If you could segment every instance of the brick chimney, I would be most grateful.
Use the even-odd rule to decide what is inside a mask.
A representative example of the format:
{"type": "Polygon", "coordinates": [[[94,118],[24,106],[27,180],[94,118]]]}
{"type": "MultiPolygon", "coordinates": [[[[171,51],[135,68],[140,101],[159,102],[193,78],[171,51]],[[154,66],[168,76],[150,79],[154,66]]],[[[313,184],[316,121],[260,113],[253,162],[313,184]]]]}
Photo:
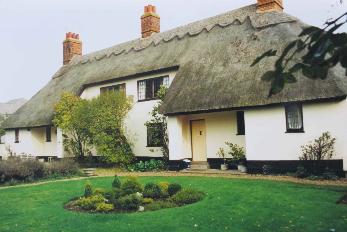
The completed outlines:
{"type": "Polygon", "coordinates": [[[73,32],[69,32],[67,33],[66,34],[66,38],[63,43],[63,64],[65,65],[69,63],[75,55],[82,55],[82,42],[80,39],[80,38],[79,34],[71,33],[73,32]]]}
{"type": "Polygon", "coordinates": [[[257,0],[257,13],[275,12],[283,12],[284,7],[283,6],[283,1],[281,0],[257,0]]]}
{"type": "Polygon", "coordinates": [[[159,33],[160,31],[160,17],[156,12],[156,7],[152,5],[149,5],[144,7],[144,15],[142,15],[141,20],[141,26],[142,38],[146,38],[150,36],[154,33],[159,33]]]}

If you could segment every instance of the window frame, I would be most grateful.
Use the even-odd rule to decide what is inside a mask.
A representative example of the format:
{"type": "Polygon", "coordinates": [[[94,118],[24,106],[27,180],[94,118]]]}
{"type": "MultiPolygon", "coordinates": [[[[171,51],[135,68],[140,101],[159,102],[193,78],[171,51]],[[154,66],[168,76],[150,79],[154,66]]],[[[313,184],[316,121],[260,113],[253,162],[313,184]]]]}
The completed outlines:
{"type": "Polygon", "coordinates": [[[164,145],[163,136],[163,128],[162,124],[158,123],[149,123],[151,124],[147,124],[146,127],[147,143],[147,147],[154,148],[158,148],[163,146],[164,145]],[[154,144],[150,141],[149,130],[152,126],[152,129],[155,125],[156,126],[160,128],[161,139],[160,140],[160,144],[154,144]]]}
{"type": "Polygon", "coordinates": [[[241,136],[246,135],[245,126],[245,124],[244,111],[237,111],[236,113],[237,129],[237,134],[235,135],[241,136]],[[242,114],[242,118],[240,118],[241,116],[242,114]]]}
{"type": "Polygon", "coordinates": [[[162,85],[166,85],[168,87],[169,85],[169,75],[163,75],[165,76],[160,76],[152,78],[138,80],[137,83],[137,98],[138,102],[142,102],[156,100],[158,99],[157,94],[155,91],[156,80],[162,79],[161,80],[161,84],[159,87],[162,85]],[[145,90],[144,94],[145,98],[144,99],[140,99],[140,83],[142,82],[146,83],[144,85],[145,90]],[[152,82],[151,85],[151,93],[152,97],[148,97],[147,99],[147,82],[152,82]],[[167,83],[165,83],[165,78],[167,78],[168,79],[167,83]]]}
{"type": "Polygon", "coordinates": [[[107,86],[105,86],[100,88],[100,94],[102,94],[109,91],[124,91],[125,95],[126,93],[126,83],[121,83],[123,84],[118,84],[107,86]]]}
{"type": "Polygon", "coordinates": [[[14,143],[19,143],[20,142],[19,139],[19,131],[20,133],[19,129],[15,129],[15,139],[14,143]]]}
{"type": "Polygon", "coordinates": [[[45,132],[46,142],[52,142],[52,126],[46,126],[45,128],[45,132]]]}
{"type": "Polygon", "coordinates": [[[284,105],[285,110],[286,126],[286,133],[305,133],[304,128],[304,122],[303,111],[303,107],[301,103],[289,103],[284,105]],[[301,118],[301,124],[302,122],[301,128],[297,129],[290,128],[289,123],[288,116],[289,110],[288,108],[293,105],[297,106],[299,110],[301,118]]]}

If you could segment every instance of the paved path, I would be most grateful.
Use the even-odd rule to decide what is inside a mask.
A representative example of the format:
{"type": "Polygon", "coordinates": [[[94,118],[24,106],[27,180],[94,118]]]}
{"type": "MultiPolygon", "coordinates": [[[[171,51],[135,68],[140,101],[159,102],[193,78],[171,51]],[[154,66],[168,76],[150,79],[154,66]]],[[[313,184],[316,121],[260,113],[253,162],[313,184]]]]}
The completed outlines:
{"type": "Polygon", "coordinates": [[[123,172],[117,172],[110,170],[102,170],[97,172],[98,176],[92,177],[79,177],[66,179],[46,181],[38,182],[34,183],[17,185],[13,186],[0,187],[0,190],[4,189],[24,187],[34,186],[58,182],[74,181],[92,178],[108,177],[113,176],[116,174],[119,176],[156,176],[160,177],[181,176],[192,176],[207,177],[218,178],[241,179],[264,180],[269,180],[287,182],[303,184],[325,186],[343,186],[347,187],[347,179],[342,179],[335,181],[330,181],[326,180],[322,181],[313,181],[305,179],[298,179],[293,177],[285,176],[275,176],[253,175],[247,175],[221,174],[188,173],[176,172],[149,172],[145,173],[123,172]]]}

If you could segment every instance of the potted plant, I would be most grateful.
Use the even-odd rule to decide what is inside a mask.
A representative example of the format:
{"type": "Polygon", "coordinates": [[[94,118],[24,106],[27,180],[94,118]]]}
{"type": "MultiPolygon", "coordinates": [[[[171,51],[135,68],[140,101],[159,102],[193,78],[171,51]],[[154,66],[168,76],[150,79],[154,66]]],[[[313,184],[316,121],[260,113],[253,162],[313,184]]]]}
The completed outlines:
{"type": "Polygon", "coordinates": [[[228,165],[226,164],[227,156],[227,155],[224,149],[222,148],[220,148],[217,154],[219,157],[223,159],[223,164],[221,164],[221,170],[224,171],[228,169],[228,165]]]}
{"type": "Polygon", "coordinates": [[[231,142],[226,142],[226,144],[229,148],[230,149],[228,153],[230,155],[232,160],[236,162],[238,165],[238,170],[242,172],[246,172],[247,170],[246,165],[245,167],[246,158],[245,154],[245,150],[244,148],[237,145],[238,144],[229,143],[231,142]]]}

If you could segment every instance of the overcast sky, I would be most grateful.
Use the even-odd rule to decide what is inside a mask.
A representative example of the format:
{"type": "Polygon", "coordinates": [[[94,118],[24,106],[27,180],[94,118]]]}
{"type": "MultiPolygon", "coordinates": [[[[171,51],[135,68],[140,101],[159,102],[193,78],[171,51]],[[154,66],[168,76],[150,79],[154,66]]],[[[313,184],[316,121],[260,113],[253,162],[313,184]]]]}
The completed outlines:
{"type": "MultiPolygon", "coordinates": [[[[140,17],[143,12],[143,6],[147,4],[155,4],[161,17],[161,27],[163,31],[198,20],[255,3],[255,0],[135,0],[0,0],[0,88],[0,103],[16,98],[24,98],[29,99],[46,84],[62,64],[62,42],[67,31],[79,33],[83,42],[83,54],[101,49],[136,38],[140,37],[140,17]]],[[[286,12],[299,18],[304,22],[321,27],[327,19],[338,16],[347,10],[347,3],[339,4],[340,0],[283,0],[286,12]]],[[[347,25],[342,29],[347,32],[347,25]]]]}

